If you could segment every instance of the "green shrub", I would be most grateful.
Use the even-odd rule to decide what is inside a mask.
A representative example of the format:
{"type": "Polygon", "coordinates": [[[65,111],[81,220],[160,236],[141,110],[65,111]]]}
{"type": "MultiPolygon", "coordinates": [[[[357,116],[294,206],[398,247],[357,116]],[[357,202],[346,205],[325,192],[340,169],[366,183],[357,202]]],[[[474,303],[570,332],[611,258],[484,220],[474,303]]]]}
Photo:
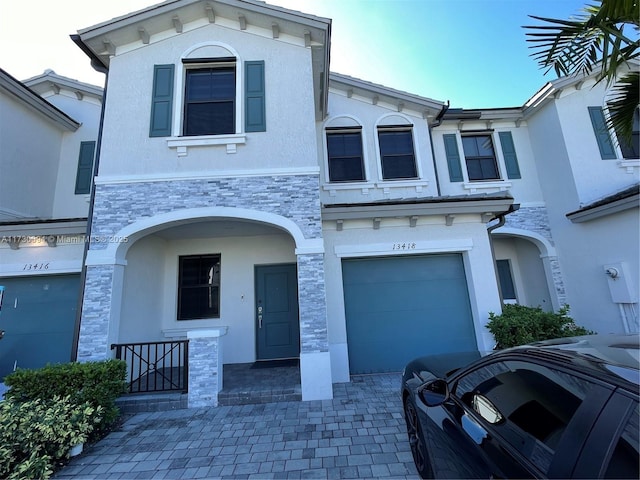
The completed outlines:
{"type": "Polygon", "coordinates": [[[68,458],[71,447],[86,441],[94,428],[101,420],[102,408],[91,406],[88,401],[77,405],[70,396],[61,397],[55,396],[51,399],[39,399],[23,402],[17,402],[11,399],[0,402],[0,478],[18,479],[35,478],[48,478],[59,461],[68,458]]]}
{"type": "Polygon", "coordinates": [[[121,360],[108,360],[106,361],[49,365],[37,370],[26,370],[19,369],[5,377],[4,382],[10,389],[5,393],[5,398],[18,402],[27,402],[37,400],[51,400],[55,397],[69,397],[74,404],[81,405],[86,402],[95,409],[100,406],[100,420],[93,434],[97,434],[106,429],[118,418],[119,414],[115,401],[125,391],[126,363],[121,360]]]}
{"type": "Polygon", "coordinates": [[[568,316],[569,306],[565,305],[557,313],[544,311],[539,307],[535,308],[514,304],[505,304],[501,315],[496,315],[492,312],[489,313],[489,320],[487,327],[496,340],[498,348],[507,348],[537,341],[565,337],[593,334],[593,332],[575,324],[572,318],[568,316]]]}

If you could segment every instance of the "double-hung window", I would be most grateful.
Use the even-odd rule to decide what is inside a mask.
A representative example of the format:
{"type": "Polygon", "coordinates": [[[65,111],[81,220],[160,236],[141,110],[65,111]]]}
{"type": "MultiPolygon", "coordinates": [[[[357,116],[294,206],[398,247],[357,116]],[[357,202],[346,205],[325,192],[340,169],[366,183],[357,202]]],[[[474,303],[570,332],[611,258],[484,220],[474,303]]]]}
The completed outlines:
{"type": "Polygon", "coordinates": [[[226,59],[212,63],[190,67],[187,63],[185,81],[183,134],[187,136],[231,134],[235,133],[236,73],[235,59],[226,59]]]}
{"type": "Polygon", "coordinates": [[[330,182],[341,182],[360,181],[365,180],[362,143],[362,134],[360,128],[339,128],[331,129],[329,127],[326,131],[329,177],[330,182]]]}
{"type": "Polygon", "coordinates": [[[384,127],[382,126],[378,128],[378,138],[380,151],[382,174],[383,180],[406,179],[417,178],[417,171],[413,139],[412,130],[412,126],[396,127],[384,127]]]}
{"type": "Polygon", "coordinates": [[[221,254],[216,254],[206,255],[184,256],[179,257],[178,304],[177,320],[185,320],[209,318],[220,318],[220,276],[221,254]]]}
{"type": "Polygon", "coordinates": [[[481,134],[477,135],[466,135],[462,137],[462,142],[468,175],[469,181],[496,180],[500,179],[493,142],[490,134],[481,134]]]}
{"type": "MultiPolygon", "coordinates": [[[[149,137],[169,137],[173,134],[183,137],[196,137],[238,135],[248,132],[266,132],[266,116],[265,63],[261,60],[240,62],[234,57],[218,57],[214,58],[182,58],[182,68],[177,74],[175,64],[154,65],[149,137]],[[240,68],[243,69],[243,83],[239,86],[240,68]],[[239,117],[244,117],[244,129],[239,123],[239,117]],[[176,84],[182,86],[177,93],[174,88],[176,84]],[[175,100],[180,106],[174,113],[175,100]],[[181,114],[180,122],[174,117],[181,114]],[[181,125],[174,130],[173,125],[181,125]],[[177,82],[182,77],[183,83],[177,82]]],[[[192,139],[191,145],[208,145],[202,142],[212,139],[192,139]]]]}

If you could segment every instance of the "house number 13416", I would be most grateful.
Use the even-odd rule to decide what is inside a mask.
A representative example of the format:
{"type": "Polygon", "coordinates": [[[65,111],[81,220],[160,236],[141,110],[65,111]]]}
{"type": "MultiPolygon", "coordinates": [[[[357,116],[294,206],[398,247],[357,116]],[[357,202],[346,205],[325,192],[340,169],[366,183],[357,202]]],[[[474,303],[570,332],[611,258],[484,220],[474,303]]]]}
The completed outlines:
{"type": "Polygon", "coordinates": [[[394,243],[393,246],[393,250],[411,250],[416,248],[416,243],[414,242],[409,242],[405,243],[394,243]]]}
{"type": "Polygon", "coordinates": [[[48,270],[49,268],[49,263],[47,262],[45,263],[36,263],[32,264],[30,263],[24,264],[23,271],[44,270],[48,270]]]}

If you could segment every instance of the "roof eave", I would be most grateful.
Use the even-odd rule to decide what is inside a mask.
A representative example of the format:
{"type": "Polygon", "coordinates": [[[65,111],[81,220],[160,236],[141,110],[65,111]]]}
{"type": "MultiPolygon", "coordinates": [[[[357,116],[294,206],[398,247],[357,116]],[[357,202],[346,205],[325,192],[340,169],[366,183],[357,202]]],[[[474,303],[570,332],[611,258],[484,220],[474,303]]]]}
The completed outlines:
{"type": "Polygon", "coordinates": [[[479,199],[463,199],[449,200],[435,197],[432,201],[427,200],[412,202],[406,202],[400,201],[394,202],[342,205],[322,205],[322,220],[344,220],[353,219],[401,217],[427,215],[431,216],[436,215],[476,214],[485,216],[488,220],[508,211],[514,200],[511,196],[505,196],[501,198],[479,199]]]}
{"type": "Polygon", "coordinates": [[[63,129],[73,132],[77,130],[81,124],[47,101],[35,92],[0,68],[0,87],[19,100],[38,112],[63,129]]]}

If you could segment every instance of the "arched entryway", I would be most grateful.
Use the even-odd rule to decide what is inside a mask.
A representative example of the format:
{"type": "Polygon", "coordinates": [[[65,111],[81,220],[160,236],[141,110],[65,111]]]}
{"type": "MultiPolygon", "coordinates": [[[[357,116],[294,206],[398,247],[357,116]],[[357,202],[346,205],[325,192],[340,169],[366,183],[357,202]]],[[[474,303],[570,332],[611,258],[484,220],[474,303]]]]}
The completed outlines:
{"type": "MultiPolygon", "coordinates": [[[[277,358],[279,352],[267,354],[260,350],[265,335],[268,311],[259,312],[260,302],[284,301],[280,297],[282,282],[273,288],[273,283],[288,274],[286,299],[291,310],[286,319],[289,329],[280,321],[268,334],[268,342],[291,342],[287,356],[299,356],[303,399],[331,396],[331,382],[328,353],[317,350],[318,326],[323,327],[326,343],[326,315],[322,316],[324,297],[317,294],[317,277],[322,271],[322,240],[306,238],[294,222],[278,215],[252,210],[221,207],[179,210],[141,219],[119,230],[115,236],[121,242],[111,242],[103,249],[90,250],[87,259],[87,279],[78,358],[93,359],[100,354],[99,342],[108,358],[107,345],[135,342],[159,342],[169,339],[189,339],[189,357],[199,358],[195,351],[200,343],[207,361],[211,360],[210,352],[215,351],[216,377],[211,380],[221,386],[220,365],[255,362],[265,355],[277,358]],[[275,276],[261,275],[266,267],[280,267],[275,276]],[[318,366],[326,374],[318,376],[318,366]]],[[[190,362],[189,378],[210,374],[212,367],[210,363],[199,366],[190,362]]],[[[210,391],[192,406],[216,403],[210,391]]],[[[189,381],[189,397],[196,396],[197,385],[189,381]]]]}
{"type": "Polygon", "coordinates": [[[556,255],[555,249],[548,240],[536,233],[521,229],[502,227],[492,232],[492,241],[495,254],[497,273],[500,284],[502,297],[505,303],[515,303],[535,307],[539,307],[547,311],[555,311],[565,303],[563,283],[556,255]]]}

